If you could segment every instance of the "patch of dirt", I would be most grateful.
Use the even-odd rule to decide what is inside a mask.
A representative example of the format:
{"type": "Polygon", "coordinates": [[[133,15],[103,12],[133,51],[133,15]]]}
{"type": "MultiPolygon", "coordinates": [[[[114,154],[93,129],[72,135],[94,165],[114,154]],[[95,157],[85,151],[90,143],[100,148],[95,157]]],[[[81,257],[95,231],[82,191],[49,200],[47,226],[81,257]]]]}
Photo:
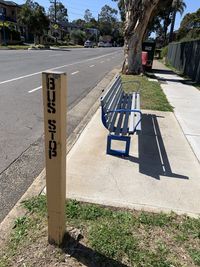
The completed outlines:
{"type": "Polygon", "coordinates": [[[105,256],[95,251],[90,248],[85,244],[83,236],[79,229],[74,228],[70,227],[67,231],[68,233],[65,238],[62,248],[56,248],[55,246],[48,244],[47,239],[47,229],[44,230],[38,238],[34,237],[38,242],[27,242],[28,244],[23,246],[23,249],[13,259],[10,266],[15,267],[52,267],[56,266],[63,267],[61,266],[72,267],[127,267],[129,267],[112,259],[109,259],[105,256]]]}

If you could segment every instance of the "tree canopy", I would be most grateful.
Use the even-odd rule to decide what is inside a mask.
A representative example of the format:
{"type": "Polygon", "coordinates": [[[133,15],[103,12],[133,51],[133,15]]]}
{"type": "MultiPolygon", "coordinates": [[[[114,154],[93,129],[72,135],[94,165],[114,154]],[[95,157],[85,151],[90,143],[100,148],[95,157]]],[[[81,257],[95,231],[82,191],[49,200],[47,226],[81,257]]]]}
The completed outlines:
{"type": "Polygon", "coordinates": [[[197,11],[193,13],[189,13],[185,15],[181,23],[178,33],[178,40],[185,39],[183,40],[188,40],[200,38],[200,9],[197,10],[197,11]]]}
{"type": "Polygon", "coordinates": [[[26,26],[28,28],[29,32],[33,34],[34,36],[35,41],[36,43],[36,38],[41,36],[45,33],[44,32],[48,30],[49,26],[49,20],[45,13],[45,11],[43,7],[38,4],[38,3],[31,0],[27,0],[25,4],[22,7],[18,16],[18,20],[21,24],[26,26]]]}
{"type": "Polygon", "coordinates": [[[93,17],[91,11],[88,9],[85,10],[84,19],[86,23],[90,22],[93,17]]]}
{"type": "Polygon", "coordinates": [[[61,2],[57,2],[56,5],[56,7],[54,3],[51,4],[48,11],[50,20],[52,22],[61,24],[67,22],[68,20],[68,14],[67,9],[61,2]]]}

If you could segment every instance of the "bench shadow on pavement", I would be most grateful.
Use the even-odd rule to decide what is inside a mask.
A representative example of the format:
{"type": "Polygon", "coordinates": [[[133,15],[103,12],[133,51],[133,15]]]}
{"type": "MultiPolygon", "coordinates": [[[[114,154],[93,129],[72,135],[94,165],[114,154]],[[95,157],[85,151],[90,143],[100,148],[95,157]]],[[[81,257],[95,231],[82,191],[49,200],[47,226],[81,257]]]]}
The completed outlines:
{"type": "Polygon", "coordinates": [[[63,252],[73,258],[77,260],[85,266],[90,267],[129,267],[115,260],[111,259],[100,253],[90,248],[85,246],[78,241],[82,238],[81,237],[77,240],[73,237],[70,234],[66,233],[62,247],[63,252]]]}
{"type": "MultiPolygon", "coordinates": [[[[142,119],[142,132],[138,136],[138,150],[139,158],[131,156],[126,159],[134,163],[139,163],[139,172],[146,175],[154,178],[160,180],[160,176],[166,176],[171,178],[184,179],[189,179],[188,177],[180,174],[173,173],[170,164],[165,147],[160,130],[157,119],[157,115],[147,114],[143,114],[142,119]]],[[[164,118],[163,116],[159,118],[164,118]]],[[[171,127],[173,126],[168,126],[171,127]]],[[[173,138],[172,141],[173,143],[173,138]]]]}

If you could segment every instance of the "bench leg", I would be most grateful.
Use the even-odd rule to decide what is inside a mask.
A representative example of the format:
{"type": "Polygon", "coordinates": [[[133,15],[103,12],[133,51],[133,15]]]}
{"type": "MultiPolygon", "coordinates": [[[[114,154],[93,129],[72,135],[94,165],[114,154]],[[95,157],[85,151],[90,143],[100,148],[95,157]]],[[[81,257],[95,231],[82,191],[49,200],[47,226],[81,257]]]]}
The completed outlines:
{"type": "Polygon", "coordinates": [[[107,140],[107,154],[121,156],[129,156],[130,144],[130,136],[122,136],[108,135],[107,140]],[[116,150],[111,149],[111,146],[112,140],[116,140],[123,141],[126,143],[125,150],[126,151],[116,150]]]}

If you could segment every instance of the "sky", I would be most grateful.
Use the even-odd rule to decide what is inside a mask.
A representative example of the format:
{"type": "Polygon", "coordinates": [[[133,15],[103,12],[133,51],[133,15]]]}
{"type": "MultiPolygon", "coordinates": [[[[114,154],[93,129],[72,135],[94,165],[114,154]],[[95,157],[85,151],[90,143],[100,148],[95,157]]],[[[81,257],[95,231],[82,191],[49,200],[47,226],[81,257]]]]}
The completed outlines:
{"type": "MultiPolygon", "coordinates": [[[[87,8],[92,12],[93,15],[97,20],[98,14],[103,6],[107,4],[107,5],[112,6],[112,7],[117,9],[117,4],[111,0],[63,0],[59,0],[67,7],[68,11],[69,21],[84,17],[84,13],[87,8]]],[[[182,17],[178,13],[177,15],[175,29],[179,29],[180,23],[186,13],[190,13],[195,12],[199,7],[200,9],[200,0],[185,0],[187,7],[182,17]]],[[[41,5],[45,7],[47,11],[50,4],[50,0],[34,0],[37,2],[41,5]]],[[[23,4],[26,0],[14,0],[15,2],[19,4],[23,4]]]]}

